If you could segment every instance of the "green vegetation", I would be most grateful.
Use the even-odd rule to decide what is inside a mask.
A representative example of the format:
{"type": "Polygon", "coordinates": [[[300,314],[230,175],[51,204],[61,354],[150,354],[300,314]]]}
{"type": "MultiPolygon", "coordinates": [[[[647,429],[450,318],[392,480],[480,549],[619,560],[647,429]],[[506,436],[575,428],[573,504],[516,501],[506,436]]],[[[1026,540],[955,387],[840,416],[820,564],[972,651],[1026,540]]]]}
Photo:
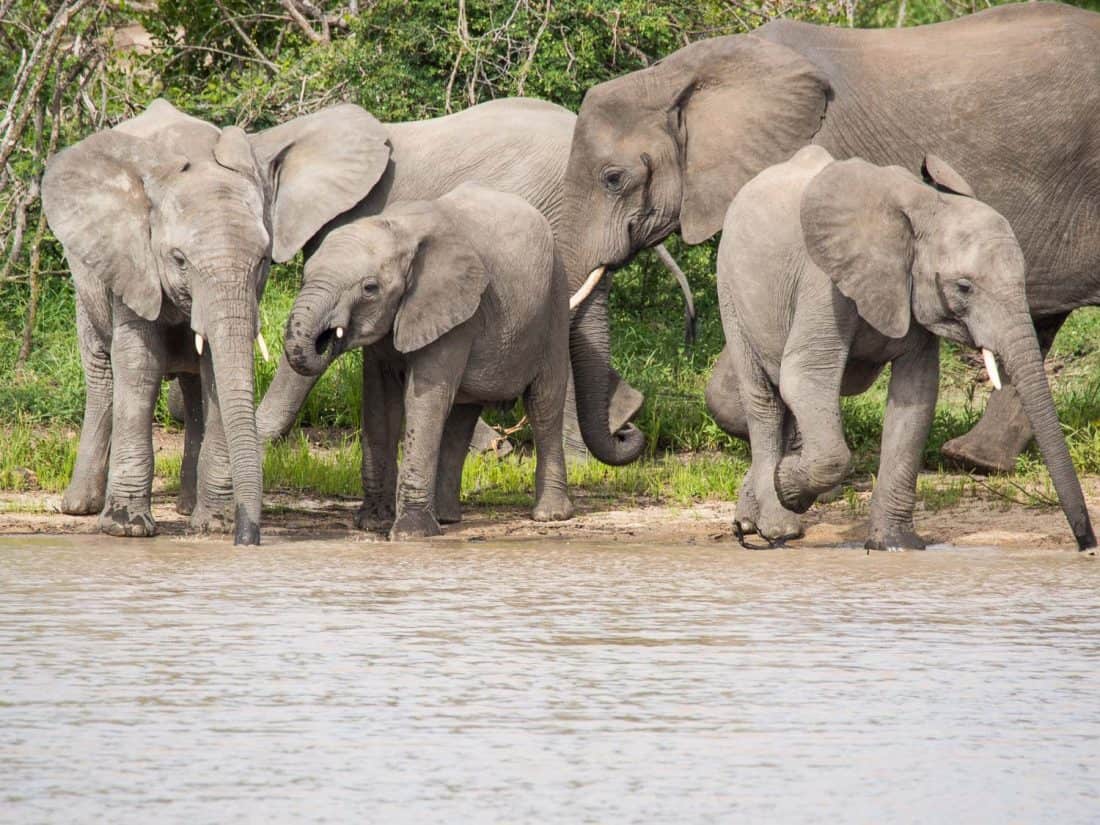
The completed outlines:
{"type": "MultiPolygon", "coordinates": [[[[0,144],[15,147],[0,168],[0,472],[0,489],[60,491],[71,470],[83,407],[83,376],[75,339],[73,291],[59,246],[41,221],[35,181],[49,152],[136,113],[158,95],[209,121],[260,128],[343,99],[359,103],[383,120],[432,117],[495,97],[525,93],[576,108],[588,86],[635,69],[699,37],[748,30],[778,15],[841,25],[882,26],[931,22],[970,12],[973,4],[956,0],[852,0],[844,3],[705,0],[689,4],[656,0],[457,3],[447,0],[289,3],[304,13],[296,22],[278,0],[208,0],[130,4],[103,0],[14,0],[0,16],[0,100],[8,101],[0,123],[0,144]],[[55,52],[48,55],[50,25],[68,8],[75,13],[55,52]],[[153,38],[149,50],[123,49],[124,39],[136,23],[153,38]]],[[[723,434],[704,410],[703,389],[723,341],[715,291],[715,242],[688,248],[674,238],[668,243],[693,285],[699,316],[698,341],[685,345],[679,292],[654,256],[644,255],[617,275],[612,301],[615,367],[648,397],[638,422],[650,437],[647,461],[624,469],[584,463],[571,468],[571,483],[584,494],[681,502],[733,496],[746,466],[747,448],[723,434]]],[[[267,451],[265,470],[268,487],[336,495],[358,495],[358,353],[345,355],[321,380],[299,417],[302,426],[348,429],[344,443],[319,453],[297,435],[267,451]]],[[[1054,387],[1073,456],[1081,472],[1100,473],[1100,309],[1075,312],[1055,342],[1054,387]]],[[[942,398],[925,456],[928,469],[939,468],[939,447],[977,421],[986,397],[975,358],[944,345],[942,398]]],[[[530,460],[471,458],[464,474],[464,492],[469,500],[489,504],[527,502],[532,484],[530,460]]],[[[846,430],[861,481],[876,473],[886,376],[862,397],[845,400],[846,430]]],[[[261,307],[264,336],[276,355],[301,271],[298,261],[275,268],[261,307]]],[[[1045,474],[1036,453],[1021,456],[1016,478],[984,482],[1007,496],[1041,495],[1045,474]]],[[[979,490],[976,480],[922,480],[921,496],[928,507],[945,506],[979,490]]],[[[179,457],[158,457],[157,476],[169,481],[178,475],[179,457]]],[[[258,391],[265,390],[276,367],[257,358],[258,391]]],[[[512,424],[520,414],[494,413],[496,423],[512,424]]],[[[857,509],[863,500],[851,488],[844,496],[857,509]]],[[[171,427],[163,400],[157,417],[171,427]]],[[[1100,10],[1100,0],[1078,4],[1100,10]]]]}

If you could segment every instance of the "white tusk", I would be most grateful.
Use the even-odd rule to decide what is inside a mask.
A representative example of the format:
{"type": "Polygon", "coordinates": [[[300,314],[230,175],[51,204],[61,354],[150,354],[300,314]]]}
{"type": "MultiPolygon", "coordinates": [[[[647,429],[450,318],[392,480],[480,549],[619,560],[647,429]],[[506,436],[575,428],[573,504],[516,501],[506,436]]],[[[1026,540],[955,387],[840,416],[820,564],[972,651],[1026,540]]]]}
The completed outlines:
{"type": "Polygon", "coordinates": [[[338,326],[336,329],[336,338],[341,340],[344,336],[344,328],[338,326]]]}
{"type": "Polygon", "coordinates": [[[574,309],[584,301],[598,284],[606,269],[603,265],[591,272],[584,283],[580,288],[570,299],[569,306],[570,310],[574,309]]]}
{"type": "Polygon", "coordinates": [[[1002,389],[1002,384],[994,354],[988,348],[982,348],[982,353],[986,369],[991,383],[996,390],[1002,389]]]}
{"type": "Polygon", "coordinates": [[[257,335],[256,340],[262,357],[265,362],[271,362],[270,354],[264,338],[262,332],[258,332],[257,335]]]}
{"type": "Polygon", "coordinates": [[[203,353],[204,344],[204,340],[201,334],[197,333],[195,335],[195,348],[197,353],[200,357],[203,353]]]}

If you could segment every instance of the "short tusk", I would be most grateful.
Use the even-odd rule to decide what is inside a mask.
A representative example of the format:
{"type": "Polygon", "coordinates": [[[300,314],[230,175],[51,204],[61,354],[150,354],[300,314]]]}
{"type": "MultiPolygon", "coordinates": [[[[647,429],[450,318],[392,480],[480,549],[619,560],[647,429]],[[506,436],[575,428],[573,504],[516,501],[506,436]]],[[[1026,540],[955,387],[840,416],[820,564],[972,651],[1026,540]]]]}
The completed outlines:
{"type": "Polygon", "coordinates": [[[344,328],[338,326],[336,329],[336,338],[341,340],[344,336],[344,328]]]}
{"type": "Polygon", "coordinates": [[[201,334],[196,333],[194,342],[197,354],[201,357],[203,353],[204,344],[204,340],[201,334]]]}
{"type": "Polygon", "coordinates": [[[1001,390],[1002,384],[995,356],[988,348],[982,348],[982,353],[985,366],[987,372],[991,383],[995,390],[1001,390]]]}
{"type": "Polygon", "coordinates": [[[600,266],[589,274],[585,282],[575,294],[570,298],[569,307],[571,311],[584,302],[598,284],[605,272],[606,267],[600,266]]]}
{"type": "Polygon", "coordinates": [[[256,340],[262,357],[265,362],[271,362],[270,354],[264,338],[262,332],[258,332],[257,335],[256,340]]]}

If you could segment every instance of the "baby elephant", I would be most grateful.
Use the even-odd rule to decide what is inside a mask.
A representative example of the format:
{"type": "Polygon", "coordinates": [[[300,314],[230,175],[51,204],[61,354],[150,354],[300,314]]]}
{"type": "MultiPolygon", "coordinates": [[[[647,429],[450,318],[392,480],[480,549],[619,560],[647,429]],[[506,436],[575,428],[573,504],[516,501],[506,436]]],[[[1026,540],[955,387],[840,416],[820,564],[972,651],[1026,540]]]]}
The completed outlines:
{"type": "Polygon", "coordinates": [[[835,161],[824,148],[812,146],[757,176],[742,188],[727,213],[718,261],[719,299],[727,345],[747,417],[753,460],[738,502],[736,518],[741,529],[774,541],[802,535],[798,516],[820,495],[844,479],[851,458],[844,439],[839,397],[865,391],[887,363],[892,365],[877,482],[872,499],[868,549],[923,548],[913,524],[916,478],[935,409],[939,372],[939,336],[982,349],[993,385],[999,385],[998,358],[1019,392],[1072,531],[1081,550],[1096,544],[1083,496],[1057,418],[1025,296],[1025,260],[1010,225],[998,212],[976,200],[965,181],[942,160],[928,155],[924,168],[932,186],[899,167],[878,167],[859,159],[835,161]]]}
{"type": "Polygon", "coordinates": [[[484,404],[510,403],[522,394],[537,449],[534,519],[561,520],[571,517],[561,437],[568,368],[568,287],[554,257],[554,239],[548,221],[523,199],[467,182],[436,200],[398,204],[378,216],[356,220],[332,232],[323,247],[308,261],[306,282],[287,321],[286,354],[291,367],[305,375],[319,374],[336,354],[355,346],[371,347],[374,358],[385,361],[388,389],[365,380],[362,423],[364,500],[357,522],[364,529],[381,529],[395,516],[389,537],[399,539],[439,535],[439,521],[457,521],[462,461],[440,461],[440,452],[464,452],[484,404]],[[404,420],[404,458],[399,473],[394,469],[402,416],[404,420]],[[439,466],[455,470],[439,475],[439,466]]]}

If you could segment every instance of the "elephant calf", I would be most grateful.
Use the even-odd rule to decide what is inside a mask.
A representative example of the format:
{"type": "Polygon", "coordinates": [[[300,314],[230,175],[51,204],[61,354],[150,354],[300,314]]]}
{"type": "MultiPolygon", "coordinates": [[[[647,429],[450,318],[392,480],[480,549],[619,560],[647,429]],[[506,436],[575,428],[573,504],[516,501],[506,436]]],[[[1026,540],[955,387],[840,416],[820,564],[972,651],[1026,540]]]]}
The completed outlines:
{"type": "Polygon", "coordinates": [[[939,336],[982,349],[994,386],[999,385],[996,357],[1006,367],[1020,395],[1079,548],[1096,546],[1084,499],[1056,416],[1024,290],[1025,260],[1010,225],[999,213],[974,198],[967,183],[940,159],[926,157],[927,186],[901,167],[878,167],[860,159],[837,161],[824,149],[813,145],[759,174],[740,191],[727,212],[718,261],[719,298],[730,363],[738,378],[754,457],[738,503],[736,518],[741,529],[775,541],[802,535],[798,515],[847,474],[850,456],[843,434],[839,396],[865,391],[887,363],[892,364],[878,478],[872,500],[868,549],[923,548],[913,526],[916,479],[938,396],[939,336]]]}
{"type": "Polygon", "coordinates": [[[568,370],[569,307],[566,282],[555,261],[553,232],[542,214],[519,197],[467,182],[436,200],[397,204],[377,216],[358,219],[333,231],[307,264],[307,278],[286,323],[285,353],[292,368],[305,375],[317,374],[339,353],[356,346],[368,347],[371,360],[384,362],[383,378],[365,370],[362,424],[364,501],[356,522],[363,529],[381,529],[392,519],[391,539],[438,535],[440,522],[458,521],[462,460],[451,460],[455,451],[463,455],[483,405],[512,401],[523,394],[538,454],[534,515],[539,521],[570,518],[561,435],[568,370]],[[395,453],[404,415],[404,460],[397,474],[395,453]]]}

